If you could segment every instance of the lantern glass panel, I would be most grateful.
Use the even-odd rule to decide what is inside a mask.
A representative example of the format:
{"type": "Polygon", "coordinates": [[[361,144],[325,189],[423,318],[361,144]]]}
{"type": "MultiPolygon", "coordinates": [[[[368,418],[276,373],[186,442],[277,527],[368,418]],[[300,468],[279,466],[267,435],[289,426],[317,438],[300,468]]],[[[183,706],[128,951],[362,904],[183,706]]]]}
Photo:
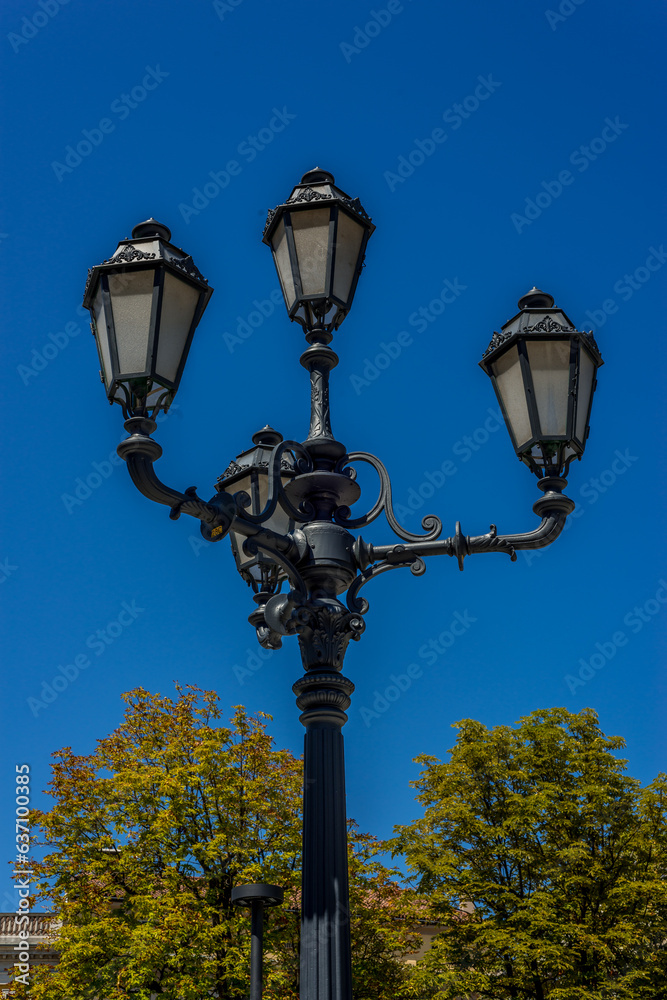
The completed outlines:
{"type": "MultiPolygon", "coordinates": [[[[280,534],[284,534],[290,531],[293,527],[288,514],[284,511],[282,507],[278,504],[274,513],[264,524],[265,527],[280,534]]],[[[258,489],[259,505],[257,510],[252,510],[252,513],[257,514],[261,512],[266,505],[268,498],[268,475],[260,475],[258,478],[258,489]]],[[[284,475],[281,479],[283,486],[287,485],[292,478],[284,475]]]]}
{"type": "Polygon", "coordinates": [[[302,211],[292,213],[292,226],[303,295],[308,296],[326,295],[326,286],[329,233],[330,210],[327,208],[302,211]]]}
{"type": "Polygon", "coordinates": [[[570,374],[570,339],[563,341],[539,341],[528,340],[526,346],[539,418],[542,438],[563,437],[567,434],[567,426],[570,374]]]}
{"type": "Polygon", "coordinates": [[[343,302],[347,302],[357,267],[364,233],[364,227],[344,212],[339,210],[336,244],[335,268],[333,294],[343,302]]]}
{"type": "Polygon", "coordinates": [[[120,274],[110,274],[108,280],[114,323],[120,376],[146,371],[148,362],[148,348],[151,330],[151,316],[153,295],[154,272],[152,269],[120,274]]]}
{"type": "Polygon", "coordinates": [[[290,311],[294,303],[296,296],[292,270],[289,254],[284,222],[282,217],[272,237],[272,247],[275,262],[288,311],[290,311]]]}
{"type": "MultiPolygon", "coordinates": [[[[246,476],[238,479],[224,490],[231,495],[244,491],[251,497],[251,503],[247,511],[256,516],[265,508],[268,497],[268,475],[254,471],[246,476]]],[[[260,570],[251,564],[271,562],[269,558],[263,555],[261,551],[255,555],[247,555],[244,551],[243,546],[246,536],[238,532],[230,531],[230,538],[237,565],[238,570],[248,572],[259,581],[261,577],[260,570]]],[[[272,517],[263,523],[263,527],[281,534],[289,532],[294,527],[288,514],[278,505],[272,517]]],[[[286,485],[290,480],[290,476],[281,476],[282,484],[286,485]]]]}
{"type": "MultiPolygon", "coordinates": [[[[239,571],[243,570],[248,563],[252,562],[255,557],[246,555],[243,550],[243,543],[245,540],[245,536],[235,531],[230,531],[230,539],[239,571]]],[[[248,475],[238,480],[225,491],[231,495],[243,491],[252,497],[253,496],[252,483],[252,474],[248,475]]],[[[254,513],[254,503],[249,508],[251,513],[254,513]]]]}
{"type": "Polygon", "coordinates": [[[156,376],[170,382],[174,382],[181,362],[200,296],[200,291],[165,270],[157,359],[156,364],[156,376]]]}
{"type": "Polygon", "coordinates": [[[97,333],[97,340],[101,358],[104,379],[106,388],[108,390],[112,380],[112,370],[109,341],[109,333],[107,324],[107,320],[101,281],[100,280],[94,302],[95,325],[97,333]]]}
{"type": "Polygon", "coordinates": [[[596,370],[596,366],[591,356],[584,347],[580,345],[579,374],[577,389],[577,409],[575,435],[582,446],[585,442],[586,428],[596,370]]]}
{"type": "Polygon", "coordinates": [[[517,345],[515,345],[493,363],[493,369],[499,394],[509,422],[518,450],[531,439],[532,433],[523,379],[517,345]]]}

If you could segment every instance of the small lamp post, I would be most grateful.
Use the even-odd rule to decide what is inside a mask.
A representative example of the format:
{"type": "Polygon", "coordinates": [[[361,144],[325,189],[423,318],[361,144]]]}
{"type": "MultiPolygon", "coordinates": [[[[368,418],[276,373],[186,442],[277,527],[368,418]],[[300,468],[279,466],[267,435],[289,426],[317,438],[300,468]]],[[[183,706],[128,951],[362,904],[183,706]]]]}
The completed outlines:
{"type": "MultiPolygon", "coordinates": [[[[363,634],[368,603],[359,591],[376,576],[397,568],[409,568],[416,577],[426,572],[425,556],[454,556],[461,570],[468,555],[502,552],[515,561],[517,551],[547,547],[559,536],[575,504],[564,493],[569,464],[584,453],[600,355],[592,334],[577,330],[550,295],[534,288],[519,300],[519,313],[495,333],[481,363],[493,382],[517,455],[538,477],[540,496],[532,507],[541,522],[527,532],[499,534],[494,523],[485,535],[465,536],[458,521],[453,536],[442,538],[442,521],[433,515],[423,518],[421,535],[401,527],[394,512],[390,477],[379,457],[350,450],[332,434],[328,380],[339,359],[329,344],[351,307],[373,223],[359,202],[336,187],[332,174],[318,168],[305,173],[287,200],[269,213],[263,239],[271,247],[290,319],[302,325],[308,345],[299,359],[310,375],[310,430],[304,442],[286,440],[269,426],[252,436],[254,447],[238,455],[217,482],[215,495],[205,502],[192,486],[182,493],[160,482],[153,467],[163,450],[151,436],[157,425],[149,414],[167,406],[179,382],[192,335],[212,291],[184,252],[172,246],[168,229],[152,220],[135,228],[132,240],[122,241],[114,257],[91,270],[83,302],[91,309],[109,399],[123,405],[128,435],[118,449],[137,488],[147,497],[168,507],[174,520],[184,513],[199,519],[205,539],[217,543],[229,533],[238,571],[253,588],[256,608],[249,617],[261,646],[276,650],[285,636],[297,636],[305,672],[293,686],[305,731],[301,929],[301,1000],[352,1000],[343,734],[354,685],[342,672],[347,646],[363,634]],[[354,517],[350,509],[362,496],[353,466],[360,461],[372,466],[380,479],[380,495],[366,512],[354,517]],[[368,543],[355,532],[372,524],[382,513],[393,536],[387,544],[368,543]]],[[[261,908],[259,900],[274,899],[271,886],[234,889],[238,901],[261,908]]]]}
{"type": "Polygon", "coordinates": [[[261,1000],[263,991],[263,918],[264,908],[283,904],[284,890],[280,887],[263,884],[247,884],[233,888],[231,895],[231,901],[239,907],[251,907],[251,971],[250,1000],[261,1000]]]}

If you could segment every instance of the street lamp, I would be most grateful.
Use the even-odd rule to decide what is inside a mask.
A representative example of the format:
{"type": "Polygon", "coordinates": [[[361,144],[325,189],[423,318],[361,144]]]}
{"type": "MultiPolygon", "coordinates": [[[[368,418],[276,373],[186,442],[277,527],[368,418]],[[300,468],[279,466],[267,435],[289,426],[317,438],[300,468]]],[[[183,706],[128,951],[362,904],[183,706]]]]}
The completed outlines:
{"type": "Polygon", "coordinates": [[[240,907],[249,907],[251,911],[251,949],[250,972],[250,995],[249,1000],[261,1000],[263,989],[263,930],[264,908],[274,906],[281,905],[284,897],[284,890],[280,887],[264,884],[248,884],[234,887],[231,894],[231,902],[240,907]]]}
{"type": "Polygon", "coordinates": [[[271,247],[289,317],[301,324],[307,334],[317,328],[336,330],[347,314],[352,303],[368,240],[375,228],[358,199],[353,199],[335,186],[334,177],[328,172],[317,168],[305,173],[285,203],[269,211],[263,241],[271,247]]]}
{"type": "Polygon", "coordinates": [[[499,535],[494,524],[485,535],[465,536],[457,522],[454,536],[443,539],[441,519],[431,515],[422,520],[423,535],[409,532],[399,524],[393,510],[390,478],[383,463],[370,453],[349,451],[332,433],[329,405],[329,374],[339,361],[329,342],[350,309],[373,225],[360,203],[335,186],[333,175],[318,168],[305,174],[286,202],[269,212],[263,239],[272,249],[290,319],[302,325],[308,345],[300,360],[311,376],[311,426],[306,441],[285,440],[269,426],[253,436],[253,447],[237,456],[217,483],[215,495],[206,502],[191,488],[182,493],[163,484],[152,467],[163,451],[151,436],[157,427],[149,412],[150,393],[157,382],[173,398],[192,335],[211,291],[182,250],[181,264],[175,263],[167,229],[153,222],[137,235],[155,243],[153,263],[146,264],[146,244],[125,240],[114,258],[93,269],[86,294],[103,360],[111,355],[112,366],[105,382],[110,400],[123,404],[129,436],[117,448],[136,486],[146,497],[170,507],[172,519],[185,513],[200,519],[203,537],[215,543],[229,534],[238,571],[253,588],[256,608],[249,617],[264,648],[280,648],[284,636],[297,635],[305,673],[293,686],[305,731],[301,951],[301,1000],[351,1000],[351,982],[345,788],[342,729],[355,685],[341,673],[347,645],[361,636],[368,604],[359,591],[374,577],[401,566],[420,576],[425,570],[425,556],[455,556],[461,570],[468,555],[500,551],[516,561],[516,550],[544,548],[557,538],[575,504],[563,494],[570,461],[583,455],[597,368],[603,363],[592,335],[576,330],[550,296],[534,288],[519,301],[519,313],[495,334],[480,364],[492,379],[516,452],[535,474],[542,494],[533,507],[541,522],[531,532],[499,535]],[[190,272],[189,306],[175,319],[137,299],[131,336],[124,327],[125,348],[154,360],[141,373],[113,367],[113,338],[118,324],[109,275],[119,272],[129,285],[153,267],[153,295],[159,297],[159,269],[173,276],[173,268],[190,272]],[[353,466],[360,462],[373,466],[380,480],[379,497],[366,513],[353,517],[351,508],[362,496],[353,466]],[[376,546],[351,532],[370,525],[383,513],[397,540],[376,546]],[[160,344],[168,336],[172,368],[179,376],[170,381],[145,345],[160,344]],[[106,310],[106,281],[115,325],[111,327],[106,310]]]}
{"type": "Polygon", "coordinates": [[[537,475],[559,475],[561,469],[566,475],[572,458],[581,458],[585,446],[597,370],[602,360],[592,334],[577,330],[563,311],[554,307],[554,297],[534,288],[519,300],[520,312],[503,326],[500,333],[494,335],[480,366],[490,375],[517,454],[537,475]]]}
{"type": "Polygon", "coordinates": [[[134,227],[131,238],[120,241],[114,255],[89,271],[83,304],[90,312],[101,365],[100,374],[110,402],[119,401],[127,413],[167,410],[178,388],[194,331],[213,292],[189,255],[170,243],[171,235],[169,228],[151,219],[134,227]]]}

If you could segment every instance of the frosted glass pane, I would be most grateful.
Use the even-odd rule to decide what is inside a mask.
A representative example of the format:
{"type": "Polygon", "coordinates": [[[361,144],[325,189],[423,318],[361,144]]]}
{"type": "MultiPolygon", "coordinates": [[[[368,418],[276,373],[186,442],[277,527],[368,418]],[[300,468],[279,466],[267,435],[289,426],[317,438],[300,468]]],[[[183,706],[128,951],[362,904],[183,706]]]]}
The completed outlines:
{"type": "Polygon", "coordinates": [[[560,341],[528,341],[526,346],[532,377],[540,424],[542,438],[567,435],[567,416],[569,396],[569,379],[570,345],[569,340],[564,342],[560,341]]]}
{"type": "MultiPolygon", "coordinates": [[[[243,551],[243,543],[245,540],[245,536],[235,531],[230,531],[229,537],[238,567],[243,567],[254,558],[246,555],[243,551]]],[[[237,482],[224,487],[224,492],[233,495],[242,491],[246,492],[252,497],[252,479],[250,475],[241,477],[237,482]]],[[[247,510],[253,514],[257,512],[251,507],[247,510]]]]}
{"type": "Polygon", "coordinates": [[[334,283],[333,291],[334,295],[343,301],[347,302],[358,261],[364,230],[362,226],[343,212],[339,210],[336,246],[334,283]]]}
{"type": "Polygon", "coordinates": [[[518,450],[532,438],[531,428],[517,346],[515,346],[493,363],[493,369],[499,394],[510,424],[512,433],[515,439],[518,450]]]}
{"type": "Polygon", "coordinates": [[[95,324],[97,331],[97,339],[102,361],[103,376],[105,380],[105,384],[108,389],[112,379],[112,369],[109,344],[109,335],[107,324],[106,314],[102,292],[102,282],[100,281],[94,303],[95,324]]]}
{"type": "MultiPolygon", "coordinates": [[[[278,504],[274,513],[265,524],[270,530],[281,534],[285,534],[294,528],[289,516],[282,507],[278,504]]],[[[265,506],[268,495],[268,476],[259,476],[260,492],[260,496],[262,508],[265,506]]],[[[291,481],[291,477],[283,476],[281,480],[284,487],[291,481]]]]}
{"type": "Polygon", "coordinates": [[[595,363],[585,348],[580,345],[580,355],[575,436],[583,445],[585,438],[586,424],[595,373],[595,363]]]}
{"type": "Polygon", "coordinates": [[[292,213],[292,225],[302,287],[303,296],[325,295],[329,229],[330,209],[310,210],[292,213]]]}
{"type": "Polygon", "coordinates": [[[111,300],[119,361],[120,376],[147,371],[154,273],[153,269],[109,276],[109,289],[111,300]]]}
{"type": "Polygon", "coordinates": [[[272,238],[272,247],[276,267],[281,284],[288,311],[292,308],[295,300],[295,290],[284,224],[282,218],[272,238]]]}
{"type": "Polygon", "coordinates": [[[157,357],[155,369],[157,376],[174,383],[200,295],[199,289],[194,288],[170,273],[165,272],[157,357]]]}

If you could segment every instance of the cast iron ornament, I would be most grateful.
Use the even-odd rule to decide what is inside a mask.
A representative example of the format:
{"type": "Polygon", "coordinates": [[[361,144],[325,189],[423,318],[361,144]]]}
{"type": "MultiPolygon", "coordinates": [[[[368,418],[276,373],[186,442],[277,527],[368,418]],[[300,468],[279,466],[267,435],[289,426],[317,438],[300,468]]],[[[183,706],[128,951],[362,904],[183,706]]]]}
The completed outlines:
{"type": "MultiPolygon", "coordinates": [[[[262,602],[250,617],[261,646],[277,649],[283,637],[297,634],[306,671],[319,668],[323,662],[339,670],[349,641],[360,639],[369,605],[358,593],[371,579],[394,568],[409,568],[414,576],[424,574],[426,556],[445,555],[455,558],[463,571],[465,557],[480,553],[506,553],[514,562],[517,550],[544,548],[557,538],[575,504],[563,494],[567,480],[557,476],[544,477],[537,482],[542,495],[532,508],[542,521],[532,532],[500,535],[494,523],[485,535],[466,536],[457,521],[455,535],[441,539],[442,521],[433,514],[422,519],[423,535],[403,529],[393,512],[391,480],[384,464],[375,456],[362,452],[350,452],[332,435],[329,408],[329,372],[339,361],[329,346],[318,344],[315,353],[310,346],[301,358],[311,375],[311,428],[306,442],[282,441],[273,447],[268,470],[268,493],[264,510],[254,516],[247,511],[248,496],[240,492],[230,496],[220,489],[207,502],[198,497],[193,486],[181,494],[162,483],[154,472],[154,462],[163,454],[160,446],[150,435],[157,429],[153,419],[133,417],[124,424],[130,435],[118,448],[138,489],[150,499],[169,506],[172,519],[186,513],[200,520],[202,534],[207,541],[220,542],[232,529],[245,537],[246,553],[261,551],[280,568],[273,592],[262,592],[262,602]],[[352,517],[351,506],[361,497],[352,465],[358,461],[371,465],[379,476],[379,494],[373,506],[360,516],[352,517]],[[376,546],[352,535],[351,530],[369,527],[382,513],[398,541],[376,546]],[[284,536],[262,527],[279,505],[299,526],[284,536]],[[287,452],[298,472],[286,486],[282,484],[280,473],[287,452]],[[286,593],[280,590],[285,580],[289,584],[286,593]]],[[[239,468],[232,461],[218,481],[219,486],[239,468]]]]}

